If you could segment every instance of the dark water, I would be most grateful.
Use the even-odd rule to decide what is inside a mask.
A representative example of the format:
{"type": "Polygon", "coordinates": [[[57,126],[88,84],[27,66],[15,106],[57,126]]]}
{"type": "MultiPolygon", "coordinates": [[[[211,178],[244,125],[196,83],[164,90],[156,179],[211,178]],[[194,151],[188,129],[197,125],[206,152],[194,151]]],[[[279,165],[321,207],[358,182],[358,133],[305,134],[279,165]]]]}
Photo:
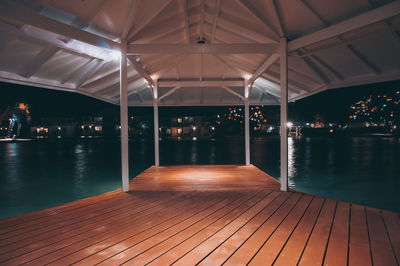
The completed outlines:
{"type": "MultiPolygon", "coordinates": [[[[120,187],[120,143],[116,140],[110,141],[90,139],[92,140],[49,140],[13,143],[0,143],[0,217],[2,218],[40,209],[114,190],[120,187]]],[[[292,188],[315,194],[368,205],[400,212],[400,197],[397,196],[400,185],[400,139],[390,138],[357,137],[349,138],[301,138],[289,138],[289,183],[292,188]]],[[[160,146],[160,161],[162,165],[183,164],[244,164],[244,142],[241,137],[215,141],[161,141],[160,146]]],[[[252,163],[274,177],[279,179],[279,138],[274,137],[252,139],[251,148],[251,159],[252,163]]],[[[134,176],[153,164],[153,143],[149,141],[130,141],[130,177],[134,176]]]]}

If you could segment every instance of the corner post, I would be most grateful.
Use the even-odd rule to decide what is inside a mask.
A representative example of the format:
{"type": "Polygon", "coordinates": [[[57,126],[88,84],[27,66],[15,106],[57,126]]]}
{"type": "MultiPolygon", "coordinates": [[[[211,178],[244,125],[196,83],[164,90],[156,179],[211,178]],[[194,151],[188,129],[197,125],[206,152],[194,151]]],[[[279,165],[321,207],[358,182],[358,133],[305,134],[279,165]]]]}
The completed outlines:
{"type": "MultiPolygon", "coordinates": [[[[158,84],[156,84],[153,88],[154,100],[153,98],[154,116],[154,143],[155,161],[155,166],[159,166],[159,125],[158,106],[158,84]]],[[[152,86],[154,85],[149,85],[152,86]]]]}
{"type": "Polygon", "coordinates": [[[124,38],[121,41],[120,72],[120,110],[121,142],[121,152],[122,174],[122,192],[129,192],[129,161],[128,124],[128,111],[127,88],[127,42],[124,38]]]}
{"type": "Polygon", "coordinates": [[[250,99],[249,90],[249,85],[247,81],[248,80],[245,80],[244,84],[245,100],[244,98],[245,106],[245,163],[247,166],[250,165],[250,139],[249,120],[249,97],[250,99]]]}
{"type": "Polygon", "coordinates": [[[288,82],[287,49],[287,42],[286,38],[281,38],[280,41],[280,122],[281,148],[280,146],[281,154],[281,187],[281,191],[288,191],[288,145],[287,122],[288,94],[288,82]]]}

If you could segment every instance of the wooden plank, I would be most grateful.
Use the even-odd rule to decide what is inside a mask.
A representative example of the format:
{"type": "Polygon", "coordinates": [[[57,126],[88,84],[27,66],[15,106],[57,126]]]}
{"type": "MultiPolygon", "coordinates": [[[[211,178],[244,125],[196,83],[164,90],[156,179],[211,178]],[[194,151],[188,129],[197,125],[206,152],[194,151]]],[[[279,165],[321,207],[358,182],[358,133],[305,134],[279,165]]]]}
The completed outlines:
{"type": "Polygon", "coordinates": [[[371,257],[369,240],[367,224],[366,222],[365,209],[363,206],[352,204],[351,206],[350,229],[349,252],[348,265],[352,266],[353,265],[372,265],[372,259],[371,257]]]}
{"type": "Polygon", "coordinates": [[[171,247],[175,246],[179,244],[190,237],[198,233],[212,224],[216,222],[221,219],[227,215],[233,210],[239,207],[242,203],[246,201],[254,195],[248,194],[241,198],[238,198],[232,202],[208,216],[198,222],[193,224],[185,229],[181,231],[165,241],[161,242],[155,246],[150,249],[131,259],[125,264],[130,265],[143,265],[148,263],[158,257],[171,247]]]}
{"type": "MultiPolygon", "coordinates": [[[[265,240],[274,230],[298,202],[302,196],[300,193],[295,193],[286,201],[279,205],[276,209],[271,212],[266,209],[258,215],[243,227],[205,258],[200,264],[201,265],[213,264],[214,265],[221,264],[226,260],[236,251],[240,248],[243,247],[236,258],[241,260],[240,264],[247,264],[264,242],[265,240]]],[[[232,265],[238,262],[233,260],[232,265]]]]}
{"type": "Polygon", "coordinates": [[[117,191],[110,192],[80,200],[67,203],[52,207],[28,213],[15,216],[0,220],[0,229],[6,228],[10,228],[14,226],[34,221],[34,220],[43,219],[43,217],[58,215],[63,214],[71,210],[82,208],[95,204],[100,201],[104,200],[105,201],[113,197],[117,197],[121,190],[115,190],[117,191]]]}
{"type": "MultiPolygon", "coordinates": [[[[171,219],[166,223],[161,224],[154,228],[150,231],[145,231],[142,233],[136,235],[128,236],[117,239],[113,239],[113,242],[107,242],[107,246],[105,249],[102,244],[101,247],[100,252],[97,252],[78,262],[78,264],[83,265],[92,264],[96,264],[108,259],[116,255],[130,247],[141,243],[147,239],[153,236],[163,232],[176,225],[186,221],[192,217],[206,210],[211,206],[216,204],[224,199],[214,200],[217,198],[214,196],[210,197],[203,205],[193,207],[183,214],[175,217],[171,219]],[[115,242],[115,240],[119,240],[115,242]]],[[[170,209],[171,212],[174,208],[170,209]]]]}
{"type": "Polygon", "coordinates": [[[193,216],[186,220],[181,221],[175,225],[160,233],[152,237],[147,239],[139,244],[133,246],[124,244],[125,248],[127,246],[130,248],[126,248],[121,252],[115,255],[100,263],[100,265],[118,264],[125,263],[129,259],[134,257],[140,254],[144,251],[152,247],[156,244],[161,242],[173,236],[178,232],[180,232],[186,229],[196,223],[213,214],[222,208],[226,207],[229,204],[234,200],[234,197],[232,196],[220,202],[214,203],[209,207],[199,212],[194,214],[193,216]]]}
{"type": "Polygon", "coordinates": [[[84,265],[102,263],[153,264],[188,264],[205,263],[222,264],[253,264],[293,265],[298,263],[307,264],[350,265],[372,265],[372,257],[375,265],[397,265],[400,251],[400,219],[399,214],[356,205],[295,192],[281,193],[277,181],[253,166],[226,166],[191,166],[151,167],[132,181],[129,186],[136,191],[127,194],[118,191],[7,219],[0,221],[0,263],[10,265],[26,263],[38,265],[51,264],[63,265],[76,264],[84,265]]]}
{"type": "Polygon", "coordinates": [[[169,208],[165,208],[161,211],[157,210],[144,217],[134,217],[133,222],[131,218],[121,226],[114,226],[102,235],[98,235],[83,241],[80,241],[63,249],[44,257],[42,257],[36,261],[39,264],[43,264],[51,262],[60,265],[68,265],[86,258],[96,253],[101,252],[107,248],[116,244],[117,244],[125,239],[133,237],[140,237],[149,233],[150,232],[156,232],[169,225],[171,220],[184,217],[192,208],[196,208],[200,206],[205,206],[208,201],[198,195],[191,194],[191,197],[184,199],[178,199],[176,204],[168,203],[167,206],[174,206],[174,211],[172,214],[169,208]]]}
{"type": "MultiPolygon", "coordinates": [[[[295,207],[283,221],[276,230],[271,236],[263,245],[258,251],[256,255],[252,259],[249,265],[257,265],[262,264],[267,265],[272,264],[279,253],[283,247],[289,237],[303,216],[305,212],[309,206],[313,197],[308,195],[304,195],[295,207]]],[[[250,246],[246,242],[226,263],[235,263],[235,258],[238,258],[236,254],[241,250],[245,250],[247,249],[242,247],[250,246]]],[[[250,251],[248,247],[247,250],[250,251]]]]}
{"type": "Polygon", "coordinates": [[[247,190],[269,189],[279,191],[280,184],[277,180],[266,174],[253,165],[248,166],[238,165],[200,165],[196,166],[179,166],[157,167],[151,167],[143,173],[135,178],[135,182],[131,182],[131,189],[136,190],[166,190],[189,191],[198,190],[202,191],[209,190],[219,191],[230,190],[238,190],[242,191],[247,190]]]}
{"type": "Polygon", "coordinates": [[[250,209],[240,217],[213,236],[186,254],[173,264],[180,265],[191,265],[199,263],[206,256],[226,241],[229,237],[233,236],[233,235],[261,212],[271,213],[277,209],[290,195],[290,193],[273,192],[263,200],[250,209]]]}
{"type": "MultiPolygon", "coordinates": [[[[65,228],[63,232],[53,232],[49,235],[50,237],[39,240],[35,243],[32,244],[5,254],[8,258],[7,263],[18,262],[18,264],[28,262],[40,257],[43,259],[43,256],[52,252],[69,246],[77,242],[100,235],[105,232],[109,233],[105,230],[111,225],[117,227],[125,224],[129,224],[133,217],[138,219],[145,216],[151,217],[157,214],[157,212],[163,209],[163,204],[173,203],[174,200],[178,202],[184,200],[182,197],[173,197],[172,200],[168,198],[163,200],[159,198],[157,202],[151,202],[138,208],[133,208],[129,211],[123,211],[123,215],[113,215],[106,219],[96,219],[75,228],[65,228]],[[21,251],[23,252],[21,256],[21,251]],[[14,258],[10,260],[9,258],[14,258]]],[[[64,249],[63,251],[64,256],[66,255],[64,249]]],[[[55,256],[51,255],[52,260],[55,256]]]]}
{"type": "Polygon", "coordinates": [[[298,262],[307,242],[308,238],[311,233],[318,218],[321,210],[325,201],[324,199],[319,197],[315,197],[298,225],[292,234],[280,253],[275,261],[274,265],[294,265],[298,262]]]}
{"type": "Polygon", "coordinates": [[[327,248],[324,264],[329,265],[346,265],[348,260],[348,250],[349,242],[348,244],[349,234],[349,229],[350,207],[350,203],[344,202],[339,201],[337,206],[331,234],[327,248]]]}
{"type": "Polygon", "coordinates": [[[0,239],[6,239],[11,234],[17,234],[22,231],[26,229],[30,231],[35,227],[44,227],[45,223],[50,221],[54,224],[60,222],[65,221],[65,217],[73,218],[76,214],[80,215],[82,212],[86,213],[90,213],[93,211],[106,209],[107,207],[114,206],[116,202],[120,201],[129,197],[121,194],[112,198],[101,200],[101,205],[97,200],[91,204],[81,206],[61,212],[55,210],[53,215],[43,215],[39,218],[31,220],[26,221],[25,223],[21,223],[11,226],[0,229],[0,239]]]}
{"type": "Polygon", "coordinates": [[[203,230],[192,236],[188,239],[166,251],[166,252],[150,263],[150,265],[169,265],[214,235],[220,231],[226,226],[235,220],[264,198],[269,195],[270,192],[264,192],[257,195],[244,203],[239,207],[231,212],[229,214],[203,230]]]}
{"type": "Polygon", "coordinates": [[[373,265],[383,265],[387,266],[392,265],[399,265],[394,254],[394,251],[391,244],[384,224],[383,219],[379,212],[379,210],[366,207],[367,224],[369,232],[371,249],[372,255],[373,265]]]}
{"type": "Polygon", "coordinates": [[[321,265],[323,261],[327,243],[328,242],[332,224],[335,212],[337,201],[331,199],[327,199],[321,212],[316,224],[303,253],[302,257],[300,258],[299,265],[321,265]]]}
{"type": "Polygon", "coordinates": [[[388,234],[392,244],[396,257],[398,264],[400,261],[400,214],[383,210],[382,213],[388,234]]]}
{"type": "MultiPolygon", "coordinates": [[[[90,213],[90,216],[84,216],[82,211],[81,216],[87,219],[80,219],[65,217],[63,223],[59,223],[51,224],[51,220],[46,223],[47,227],[39,228],[36,230],[26,231],[30,234],[20,234],[15,237],[9,238],[2,241],[2,253],[5,253],[15,248],[25,246],[31,243],[37,245],[37,241],[45,239],[50,235],[59,234],[70,232],[75,229],[82,229],[83,225],[90,224],[115,216],[119,212],[127,210],[131,212],[138,208],[148,207],[140,203],[143,201],[140,201],[121,200],[119,204],[115,204],[115,206],[111,206],[98,212],[90,213]],[[133,207],[137,204],[138,207],[133,207]]],[[[164,200],[158,196],[154,195],[154,197],[149,196],[147,199],[147,203],[152,204],[153,199],[157,205],[157,201],[163,201],[168,199],[168,194],[164,200]]]]}

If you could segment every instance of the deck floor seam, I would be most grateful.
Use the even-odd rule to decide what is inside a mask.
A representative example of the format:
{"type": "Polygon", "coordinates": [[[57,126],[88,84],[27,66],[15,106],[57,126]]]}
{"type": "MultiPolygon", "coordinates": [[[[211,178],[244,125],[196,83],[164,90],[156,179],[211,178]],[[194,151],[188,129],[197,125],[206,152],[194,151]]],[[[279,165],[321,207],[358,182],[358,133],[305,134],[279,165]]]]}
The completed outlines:
{"type": "MultiPolygon", "coordinates": [[[[149,250],[155,247],[168,240],[189,228],[195,225],[209,217],[221,210],[225,208],[229,205],[233,203],[239,199],[232,199],[234,200],[230,202],[209,214],[189,225],[181,230],[177,232],[151,247],[146,250],[145,250],[139,254],[138,254],[134,257],[130,258],[129,260],[124,262],[125,263],[139,256],[149,250]]],[[[243,197],[245,197],[244,195],[243,197]]]]}
{"type": "MultiPolygon", "coordinates": [[[[173,249],[181,245],[188,240],[192,238],[208,228],[233,212],[250,201],[255,198],[260,194],[263,192],[259,190],[259,192],[253,195],[244,202],[243,202],[238,206],[234,209],[231,210],[223,216],[194,234],[185,239],[181,242],[170,248],[158,256],[147,263],[144,265],[147,265],[155,261],[159,258],[173,249]]],[[[235,217],[232,221],[234,220],[253,206],[262,199],[261,197],[261,199],[250,206],[235,217]]],[[[208,237],[211,237],[216,233],[223,229],[226,225],[225,225],[215,232],[208,237]]],[[[205,241],[209,238],[207,238],[203,241],[205,241]]]]}
{"type": "MultiPolygon", "coordinates": [[[[197,212],[191,215],[183,220],[178,221],[177,223],[173,224],[159,232],[155,233],[157,234],[161,233],[176,225],[177,224],[179,224],[185,221],[200,212],[208,208],[208,206],[212,204],[211,202],[205,200],[204,205],[207,206],[203,208],[203,205],[201,205],[201,209],[197,212]]],[[[154,236],[155,235],[152,235],[144,239],[139,242],[134,244],[133,246],[127,247],[123,250],[121,250],[117,253],[100,262],[100,263],[113,257],[123,252],[129,248],[130,248],[139,244],[154,236]]],[[[124,240],[119,242],[120,243],[133,236],[130,236],[124,240]]],[[[221,200],[216,203],[223,201],[223,197],[221,200]]]]}
{"type": "MultiPolygon", "coordinates": [[[[200,261],[197,263],[201,263],[203,261],[217,249],[234,235],[240,230],[248,224],[257,216],[274,201],[281,195],[277,195],[279,196],[272,201],[255,215],[245,223],[238,229],[228,237],[215,248],[210,252],[200,261]]],[[[272,216],[288,199],[293,196],[293,192],[290,196],[285,199],[284,200],[271,214],[268,218],[272,216]]]]}
{"type": "MultiPolygon", "coordinates": [[[[77,242],[72,243],[68,246],[74,245],[87,239],[83,239],[77,242]]],[[[150,216],[154,213],[152,212],[153,213],[146,214],[145,217],[150,216]]],[[[133,214],[130,215],[124,218],[130,218],[128,217],[135,215],[133,214]]],[[[105,241],[103,240],[109,239],[107,238],[105,239],[103,239],[98,242],[100,242],[105,241]]],[[[59,259],[52,261],[53,262],[61,259],[63,258],[59,258],[59,259]]],[[[110,238],[116,236],[114,235],[113,235],[109,237],[110,238]]],[[[66,249],[65,248],[65,247],[62,248],[58,250],[66,249]]],[[[143,232],[143,231],[136,233],[138,234],[142,232],[143,232]]],[[[125,232],[122,232],[118,234],[122,234],[125,232]]],[[[130,237],[134,236],[132,235],[128,236],[130,237]]],[[[72,254],[67,254],[67,256],[70,255],[72,254]]],[[[97,243],[93,243],[92,245],[93,245],[97,243]]],[[[74,253],[78,252],[77,250],[76,252],[72,252],[74,253]]],[[[158,225],[155,225],[152,227],[156,226],[158,225]]],[[[85,248],[87,247],[83,247],[83,249],[85,248]]],[[[55,251],[51,253],[57,252],[55,251]]],[[[49,255],[47,254],[43,256],[49,255]]],[[[100,252],[99,250],[97,253],[100,252]]],[[[184,205],[184,203],[181,204],[184,205]]],[[[165,222],[164,220],[163,222],[165,222]]],[[[148,230],[147,228],[146,230],[148,230]]]]}
{"type": "Polygon", "coordinates": [[[311,230],[308,236],[307,240],[305,244],[298,260],[297,265],[298,265],[301,260],[306,248],[309,241],[316,225],[322,211],[325,205],[326,201],[326,199],[324,199],[324,201],[320,208],[320,209],[316,218],[313,225],[311,230]]]}

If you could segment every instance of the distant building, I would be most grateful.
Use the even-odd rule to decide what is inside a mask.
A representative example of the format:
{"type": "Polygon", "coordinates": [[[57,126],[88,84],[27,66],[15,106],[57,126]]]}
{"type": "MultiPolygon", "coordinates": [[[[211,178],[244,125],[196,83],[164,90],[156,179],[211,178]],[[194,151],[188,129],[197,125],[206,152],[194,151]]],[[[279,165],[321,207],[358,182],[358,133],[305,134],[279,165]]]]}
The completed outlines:
{"type": "Polygon", "coordinates": [[[207,117],[201,116],[187,116],[184,117],[161,118],[160,123],[160,137],[166,139],[194,139],[209,138],[214,136],[215,132],[215,128],[212,124],[207,117]]]}

